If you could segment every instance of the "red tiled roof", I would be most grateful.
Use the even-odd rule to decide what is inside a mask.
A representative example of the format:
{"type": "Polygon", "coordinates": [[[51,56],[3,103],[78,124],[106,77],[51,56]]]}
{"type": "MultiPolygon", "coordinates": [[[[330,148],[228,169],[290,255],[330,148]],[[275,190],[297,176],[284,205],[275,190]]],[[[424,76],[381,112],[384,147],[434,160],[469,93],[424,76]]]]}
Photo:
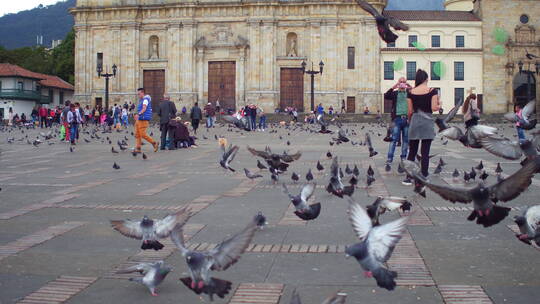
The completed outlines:
{"type": "Polygon", "coordinates": [[[400,20],[409,21],[482,21],[479,17],[472,13],[467,11],[456,11],[434,10],[427,11],[417,10],[388,10],[383,12],[385,16],[391,16],[400,20]]]}
{"type": "Polygon", "coordinates": [[[44,79],[43,74],[32,72],[16,65],[11,64],[7,63],[0,63],[0,76],[9,76],[22,77],[36,79],[44,79]]]}
{"type": "Polygon", "coordinates": [[[35,79],[39,80],[40,85],[47,87],[52,87],[61,89],[74,91],[74,86],[56,76],[43,74],[30,71],[19,66],[7,63],[0,63],[0,77],[19,77],[35,79]]]}
{"type": "Polygon", "coordinates": [[[48,87],[52,87],[61,89],[74,91],[74,86],[67,82],[61,79],[60,77],[56,76],[41,74],[45,79],[44,79],[38,82],[43,86],[48,87]]]}

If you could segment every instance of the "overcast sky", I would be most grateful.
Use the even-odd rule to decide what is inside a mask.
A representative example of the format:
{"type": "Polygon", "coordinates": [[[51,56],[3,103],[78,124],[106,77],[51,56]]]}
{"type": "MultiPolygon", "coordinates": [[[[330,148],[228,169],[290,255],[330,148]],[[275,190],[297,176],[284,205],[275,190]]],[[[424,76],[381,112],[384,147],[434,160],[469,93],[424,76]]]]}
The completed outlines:
{"type": "MultiPolygon", "coordinates": [[[[36,7],[42,4],[46,6],[60,1],[58,0],[0,0],[0,16],[10,13],[15,13],[19,11],[31,9],[36,7]]],[[[425,9],[437,9],[430,6],[442,6],[441,3],[444,0],[389,0],[389,9],[419,9],[423,7],[425,9]]]]}
{"type": "Polygon", "coordinates": [[[43,4],[44,6],[52,4],[60,1],[58,0],[0,0],[0,16],[10,13],[15,13],[19,11],[31,9],[43,4]]]}

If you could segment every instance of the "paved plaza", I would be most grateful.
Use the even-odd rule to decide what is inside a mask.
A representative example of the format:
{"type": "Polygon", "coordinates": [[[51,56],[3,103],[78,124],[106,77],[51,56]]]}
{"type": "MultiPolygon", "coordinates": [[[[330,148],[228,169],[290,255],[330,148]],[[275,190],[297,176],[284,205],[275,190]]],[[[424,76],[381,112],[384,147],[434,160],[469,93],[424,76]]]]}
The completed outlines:
{"type": "MultiPolygon", "coordinates": [[[[36,146],[18,140],[27,135],[31,142],[41,130],[0,132],[0,303],[174,303],[191,304],[209,302],[208,297],[199,297],[177,280],[188,275],[186,263],[170,240],[164,240],[165,248],[159,251],[142,251],[138,240],[126,238],[111,228],[109,220],[140,219],[143,215],[160,218],[188,204],[195,213],[184,228],[187,246],[201,250],[212,247],[240,230],[260,211],[267,217],[268,227],[256,233],[252,243],[237,263],[223,272],[213,272],[214,277],[232,281],[233,287],[225,299],[216,298],[215,303],[235,303],[288,304],[295,288],[299,293],[303,303],[316,304],[339,289],[348,294],[347,303],[538,303],[540,296],[540,250],[516,239],[513,218],[527,206],[539,203],[540,176],[536,177],[528,190],[505,206],[513,207],[510,216],[488,229],[466,220],[473,206],[448,202],[428,190],[427,199],[415,197],[412,188],[401,185],[403,177],[396,172],[397,160],[388,174],[384,169],[388,144],[382,140],[386,129],[370,124],[345,124],[354,142],[363,141],[365,132],[370,131],[378,155],[370,158],[366,147],[349,143],[329,146],[332,135],[311,133],[298,129],[272,128],[264,132],[227,131],[226,127],[199,130],[198,148],[153,152],[148,144],[142,147],[148,158],[133,157],[129,150],[113,155],[107,136],[118,151],[117,141],[126,137],[131,148],[135,142],[131,132],[97,133],[104,142],[82,132],[80,141],[71,153],[68,145],[55,138],[36,146]],[[339,158],[341,166],[357,164],[361,171],[361,180],[352,198],[364,206],[372,203],[377,195],[405,196],[413,200],[413,212],[405,234],[388,262],[388,267],[398,272],[398,286],[394,291],[378,288],[374,279],[364,277],[362,267],[353,259],[345,259],[344,247],[358,242],[347,216],[348,201],[326,193],[331,161],[326,155],[328,150],[339,158]],[[299,191],[309,167],[313,170],[317,184],[313,200],[322,204],[321,214],[315,221],[305,222],[295,216],[289,200],[282,192],[281,185],[272,183],[268,172],[263,172],[264,177],[255,181],[248,180],[243,173],[243,167],[257,173],[256,158],[247,151],[247,145],[261,150],[268,145],[277,153],[302,151],[302,156],[280,177],[293,193],[299,191]],[[144,261],[162,260],[174,269],[157,289],[158,297],[153,297],[145,287],[127,280],[137,274],[116,274],[116,270],[144,261]],[[231,165],[237,173],[226,172],[218,164],[219,148],[215,135],[223,135],[231,143],[240,146],[240,151],[231,165]],[[371,165],[375,170],[376,181],[368,190],[364,189],[366,169],[371,165]],[[301,183],[294,185],[290,178],[292,171],[301,175],[301,183]],[[325,168],[321,173],[315,167],[318,160],[325,168]],[[16,137],[14,144],[7,143],[7,137],[16,137]],[[121,167],[118,171],[112,168],[115,162],[121,167]]],[[[499,161],[506,175],[520,168],[519,161],[506,161],[484,151],[465,148],[456,141],[445,145],[437,138],[432,149],[434,165],[441,155],[448,164],[441,175],[449,181],[454,170],[470,170],[482,160],[489,175],[488,184],[495,181],[494,169],[499,161]]],[[[382,216],[381,223],[409,215],[395,211],[382,216]]],[[[507,123],[501,131],[513,139],[515,130],[507,123]]],[[[159,131],[153,127],[153,138],[159,139],[159,131]]]]}

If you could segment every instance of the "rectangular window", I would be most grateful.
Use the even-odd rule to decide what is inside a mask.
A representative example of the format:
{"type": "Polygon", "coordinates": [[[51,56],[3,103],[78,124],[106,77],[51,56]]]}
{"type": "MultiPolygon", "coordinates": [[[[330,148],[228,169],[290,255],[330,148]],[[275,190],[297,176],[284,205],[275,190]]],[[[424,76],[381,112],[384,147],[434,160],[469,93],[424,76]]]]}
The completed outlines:
{"type": "Polygon", "coordinates": [[[418,38],[417,35],[409,35],[408,38],[408,46],[411,47],[415,47],[413,43],[417,42],[418,38]]]}
{"type": "Polygon", "coordinates": [[[0,92],[2,89],[2,82],[0,80],[0,92]]]}
{"type": "Polygon", "coordinates": [[[454,80],[459,81],[463,81],[464,79],[464,62],[454,62],[454,80]]]}
{"type": "Polygon", "coordinates": [[[433,48],[437,48],[440,47],[440,36],[438,35],[433,35],[431,38],[431,45],[433,48]]]}
{"type": "Polygon", "coordinates": [[[416,62],[407,62],[407,80],[415,80],[416,74],[416,62]]]}
{"type": "Polygon", "coordinates": [[[60,104],[64,104],[64,93],[65,92],[61,91],[59,93],[59,102],[60,104]]]}
{"type": "Polygon", "coordinates": [[[96,64],[98,73],[101,73],[103,70],[103,53],[97,53],[97,60],[96,64]]]}
{"type": "Polygon", "coordinates": [[[394,42],[389,42],[388,44],[387,42],[387,47],[396,47],[396,43],[394,42]]]}
{"type": "Polygon", "coordinates": [[[465,46],[465,37],[461,35],[457,35],[459,36],[456,36],[456,48],[464,48],[465,46]]]}
{"type": "Polygon", "coordinates": [[[355,69],[355,47],[348,47],[348,69],[355,69]]]}
{"type": "Polygon", "coordinates": [[[18,82],[17,84],[17,88],[19,91],[23,91],[24,89],[24,83],[22,82],[18,82]]]}
{"type": "Polygon", "coordinates": [[[454,101],[455,103],[456,106],[460,101],[464,100],[464,88],[455,88],[455,93],[454,91],[455,99],[454,101]]]}
{"type": "Polygon", "coordinates": [[[385,61],[384,64],[384,79],[387,80],[394,80],[394,71],[393,67],[394,63],[393,61],[385,61]]]}
{"type": "Polygon", "coordinates": [[[431,80],[441,80],[440,75],[437,75],[434,71],[434,69],[436,62],[431,62],[431,67],[430,72],[431,76],[431,80]]]}

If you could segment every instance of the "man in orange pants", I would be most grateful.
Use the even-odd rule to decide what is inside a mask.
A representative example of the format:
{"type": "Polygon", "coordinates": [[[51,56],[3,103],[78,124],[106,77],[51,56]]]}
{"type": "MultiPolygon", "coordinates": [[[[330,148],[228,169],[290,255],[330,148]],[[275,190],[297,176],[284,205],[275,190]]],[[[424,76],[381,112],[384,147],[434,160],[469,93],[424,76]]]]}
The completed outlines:
{"type": "Polygon", "coordinates": [[[135,116],[135,132],[136,142],[135,153],[141,153],[142,140],[143,138],[147,141],[152,144],[154,148],[154,152],[158,152],[158,143],[145,133],[149,125],[149,122],[152,118],[152,111],[151,98],[149,95],[145,95],[145,91],[144,88],[140,88],[136,91],[138,91],[139,102],[135,116]]]}

